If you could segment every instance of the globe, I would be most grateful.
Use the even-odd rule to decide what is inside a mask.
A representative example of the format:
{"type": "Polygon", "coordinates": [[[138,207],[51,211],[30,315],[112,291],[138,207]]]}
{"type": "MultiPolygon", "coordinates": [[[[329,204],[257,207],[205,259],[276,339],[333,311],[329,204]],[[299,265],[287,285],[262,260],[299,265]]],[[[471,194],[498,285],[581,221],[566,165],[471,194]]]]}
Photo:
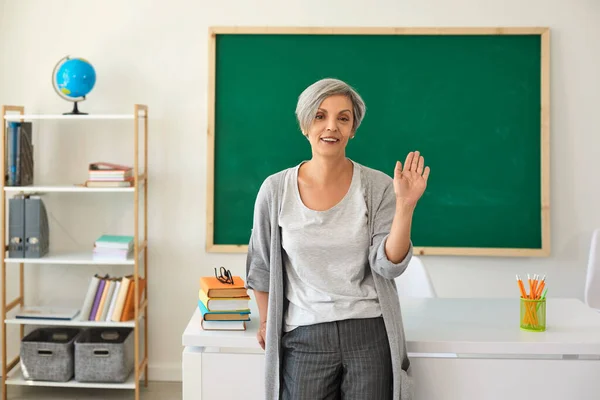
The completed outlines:
{"type": "Polygon", "coordinates": [[[85,100],[87,95],[91,92],[96,82],[96,75],[95,70],[89,61],[83,58],[66,56],[59,61],[56,65],[53,72],[52,79],[53,86],[57,94],[64,99],[74,103],[72,112],[62,113],[66,115],[86,115],[87,113],[80,112],[78,108],[78,102],[85,100]]]}

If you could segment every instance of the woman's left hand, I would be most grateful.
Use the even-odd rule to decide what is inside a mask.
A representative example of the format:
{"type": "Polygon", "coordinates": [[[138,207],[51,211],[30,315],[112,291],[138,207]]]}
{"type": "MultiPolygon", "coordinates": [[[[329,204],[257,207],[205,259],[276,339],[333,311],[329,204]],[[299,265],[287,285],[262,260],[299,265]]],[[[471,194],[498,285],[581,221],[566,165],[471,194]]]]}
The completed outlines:
{"type": "Polygon", "coordinates": [[[424,193],[431,168],[424,166],[424,159],[418,151],[408,153],[403,168],[401,163],[397,161],[394,173],[394,177],[393,181],[397,206],[404,206],[415,207],[418,201],[424,193]]]}

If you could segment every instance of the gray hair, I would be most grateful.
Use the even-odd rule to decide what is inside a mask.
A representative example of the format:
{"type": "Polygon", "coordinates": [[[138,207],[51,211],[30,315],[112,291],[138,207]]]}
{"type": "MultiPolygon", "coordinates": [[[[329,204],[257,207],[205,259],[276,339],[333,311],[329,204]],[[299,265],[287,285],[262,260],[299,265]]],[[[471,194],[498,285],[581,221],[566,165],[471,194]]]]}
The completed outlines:
{"type": "Polygon", "coordinates": [[[313,83],[300,94],[296,108],[296,116],[301,129],[305,135],[312,124],[320,104],[328,97],[335,95],[343,95],[349,98],[353,105],[353,131],[356,131],[360,125],[366,111],[366,106],[363,100],[360,96],[351,86],[340,80],[331,78],[326,78],[313,83]]]}

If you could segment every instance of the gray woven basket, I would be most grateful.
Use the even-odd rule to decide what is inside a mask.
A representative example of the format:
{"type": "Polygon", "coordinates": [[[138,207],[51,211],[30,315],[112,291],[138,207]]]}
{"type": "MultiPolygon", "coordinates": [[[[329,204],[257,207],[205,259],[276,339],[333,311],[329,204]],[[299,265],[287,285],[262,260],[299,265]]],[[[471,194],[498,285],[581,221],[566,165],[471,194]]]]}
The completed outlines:
{"type": "Polygon", "coordinates": [[[60,328],[40,328],[33,331],[23,338],[20,347],[20,362],[23,375],[27,380],[37,380],[63,382],[69,381],[74,376],[74,343],[81,331],[76,328],[60,328]]]}
{"type": "Polygon", "coordinates": [[[83,331],[75,342],[75,380],[79,382],[95,382],[122,383],[129,377],[134,365],[134,336],[131,328],[91,328],[83,331]]]}

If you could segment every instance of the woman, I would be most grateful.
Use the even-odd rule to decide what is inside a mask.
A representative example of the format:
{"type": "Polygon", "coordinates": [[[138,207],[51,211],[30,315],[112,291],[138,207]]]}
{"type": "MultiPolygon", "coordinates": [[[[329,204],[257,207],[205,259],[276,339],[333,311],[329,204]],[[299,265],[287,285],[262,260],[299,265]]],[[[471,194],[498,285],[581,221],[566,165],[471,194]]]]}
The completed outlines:
{"type": "Polygon", "coordinates": [[[418,151],[409,153],[403,165],[396,161],[393,179],[381,172],[356,163],[345,156],[346,144],[355,136],[365,114],[365,104],[359,95],[344,82],[334,79],[323,79],[306,88],[299,97],[296,114],[301,129],[312,149],[312,159],[268,177],[262,184],[256,199],[253,226],[247,257],[247,286],[254,291],[260,315],[259,343],[266,351],[266,399],[411,399],[411,378],[406,374],[409,368],[400,307],[394,279],[405,270],[413,253],[410,235],[413,212],[425,189],[430,171],[418,151]]]}

